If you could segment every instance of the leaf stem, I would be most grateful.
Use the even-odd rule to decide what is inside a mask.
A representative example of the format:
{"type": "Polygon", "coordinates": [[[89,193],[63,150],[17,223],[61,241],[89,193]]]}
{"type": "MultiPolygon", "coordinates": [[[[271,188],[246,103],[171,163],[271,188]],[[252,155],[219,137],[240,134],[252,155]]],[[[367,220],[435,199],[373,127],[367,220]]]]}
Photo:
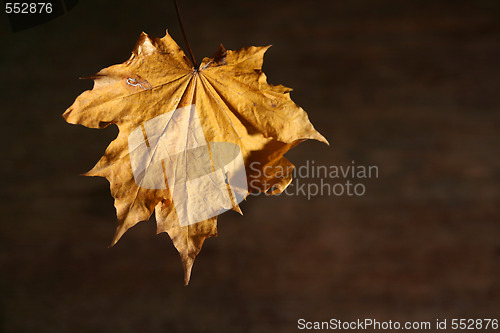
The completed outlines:
{"type": "Polygon", "coordinates": [[[191,60],[195,69],[197,69],[197,64],[193,53],[186,35],[182,19],[179,7],[177,1],[178,0],[173,0],[176,9],[177,15],[181,29],[183,36],[184,39],[187,45],[187,46],[191,60]]]}

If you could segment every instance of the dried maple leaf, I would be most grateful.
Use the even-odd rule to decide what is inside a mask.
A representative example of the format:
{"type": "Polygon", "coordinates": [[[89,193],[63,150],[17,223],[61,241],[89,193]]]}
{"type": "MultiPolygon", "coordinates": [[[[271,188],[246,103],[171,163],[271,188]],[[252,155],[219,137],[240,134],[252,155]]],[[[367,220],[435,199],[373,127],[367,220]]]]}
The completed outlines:
{"type": "Polygon", "coordinates": [[[189,282],[192,265],[206,238],[217,235],[216,225],[217,215],[228,209],[240,211],[238,203],[248,195],[248,186],[252,180],[250,191],[266,191],[279,194],[291,182],[293,165],[282,154],[305,139],[315,139],[327,143],[326,139],[314,129],[305,111],[294,103],[289,96],[290,88],[269,85],[262,71],[263,56],[268,47],[249,47],[237,51],[225,50],[222,46],[212,58],[205,58],[197,69],[168,34],[162,38],[152,38],[142,32],[129,60],[124,63],[105,68],[93,77],[94,88],[81,94],[63,116],[67,122],[93,128],[102,128],[115,123],[119,129],[118,137],[107,147],[104,155],[87,175],[105,177],[109,182],[117,213],[118,225],[112,244],[113,246],[126,231],[137,223],[148,219],[155,209],[158,233],[167,232],[181,256],[185,274],[185,284],[189,282]]]}

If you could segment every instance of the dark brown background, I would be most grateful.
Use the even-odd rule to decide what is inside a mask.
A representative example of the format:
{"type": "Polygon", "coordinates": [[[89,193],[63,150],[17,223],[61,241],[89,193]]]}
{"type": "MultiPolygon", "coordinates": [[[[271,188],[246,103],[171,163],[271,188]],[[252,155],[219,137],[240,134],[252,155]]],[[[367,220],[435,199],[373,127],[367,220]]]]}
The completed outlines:
{"type": "Polygon", "coordinates": [[[316,142],[304,142],[286,156],[299,167],[309,160],[328,165],[378,165],[380,177],[365,182],[367,193],[362,197],[320,196],[309,201],[303,197],[252,197],[243,204],[244,217],[230,211],[220,218],[219,237],[207,241],[195,265],[190,287],[183,287],[180,259],[165,233],[156,237],[153,218],[132,228],[114,248],[107,249],[117,221],[106,180],[77,176],[93,166],[118,131],[112,127],[100,131],[66,124],[60,115],[92,82],[76,79],[127,59],[141,30],[161,38],[167,26],[173,37],[183,45],[171,2],[101,1],[82,1],[69,13],[49,23],[16,34],[10,32],[5,17],[0,21],[3,32],[0,53],[2,173],[0,241],[0,331],[18,332],[295,332],[298,318],[315,320],[370,318],[395,321],[500,317],[500,152],[500,1],[268,1],[180,1],[188,34],[198,59],[213,53],[221,41],[229,50],[251,45],[275,45],[266,53],[264,69],[271,83],[293,87],[292,99],[307,110],[313,123],[333,144],[329,147],[316,142]]]}

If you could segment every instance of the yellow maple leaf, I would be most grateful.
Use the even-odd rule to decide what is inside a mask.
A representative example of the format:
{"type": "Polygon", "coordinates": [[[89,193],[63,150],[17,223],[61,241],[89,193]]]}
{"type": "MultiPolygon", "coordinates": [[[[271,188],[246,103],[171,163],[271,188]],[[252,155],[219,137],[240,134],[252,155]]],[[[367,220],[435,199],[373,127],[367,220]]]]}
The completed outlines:
{"type": "Polygon", "coordinates": [[[288,87],[269,85],[262,71],[263,56],[268,47],[248,47],[237,51],[225,50],[222,46],[212,58],[205,58],[197,69],[168,34],[159,40],[142,33],[130,58],[126,62],[103,69],[93,77],[94,88],[79,95],[74,103],[63,115],[67,122],[93,128],[102,128],[115,123],[119,129],[118,137],[107,147],[104,155],[86,175],[105,177],[109,182],[117,213],[118,225],[112,245],[130,228],[141,221],[147,220],[155,210],[158,233],[167,232],[181,256],[185,274],[185,284],[189,282],[192,265],[206,238],[217,235],[216,221],[219,214],[229,209],[240,211],[238,203],[253,191],[282,192],[292,180],[293,165],[282,154],[306,139],[314,139],[327,143],[326,139],[314,129],[305,111],[290,99],[288,87]]]}

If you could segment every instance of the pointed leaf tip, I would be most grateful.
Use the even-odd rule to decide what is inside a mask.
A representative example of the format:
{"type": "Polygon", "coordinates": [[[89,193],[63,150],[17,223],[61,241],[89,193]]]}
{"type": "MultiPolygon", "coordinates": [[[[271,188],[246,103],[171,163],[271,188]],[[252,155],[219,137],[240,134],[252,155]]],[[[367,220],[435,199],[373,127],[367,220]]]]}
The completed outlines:
{"type": "Polygon", "coordinates": [[[192,269],[194,262],[194,258],[192,258],[188,256],[184,257],[182,257],[182,261],[184,273],[184,285],[187,286],[189,285],[192,269]]]}

